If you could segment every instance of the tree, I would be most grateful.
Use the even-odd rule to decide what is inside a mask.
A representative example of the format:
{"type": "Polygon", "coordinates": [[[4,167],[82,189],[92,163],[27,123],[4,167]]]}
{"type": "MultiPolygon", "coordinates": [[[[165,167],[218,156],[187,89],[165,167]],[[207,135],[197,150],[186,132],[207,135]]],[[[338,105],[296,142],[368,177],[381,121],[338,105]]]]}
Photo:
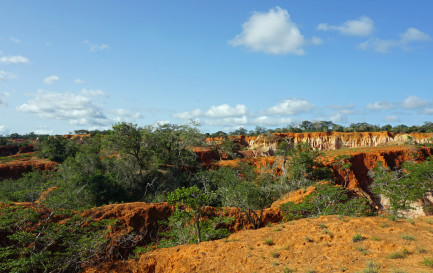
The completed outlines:
{"type": "Polygon", "coordinates": [[[405,162],[400,170],[393,171],[388,168],[383,167],[379,161],[374,170],[369,172],[369,175],[373,180],[371,187],[372,192],[377,195],[383,195],[389,199],[390,205],[390,212],[397,217],[401,211],[412,209],[411,203],[424,198],[428,192],[432,192],[433,186],[433,158],[431,157],[421,163],[417,163],[410,161],[405,162]]]}
{"type": "Polygon", "coordinates": [[[55,161],[60,163],[64,161],[69,157],[73,157],[77,153],[79,149],[78,145],[75,141],[66,139],[59,136],[55,136],[43,140],[37,147],[37,149],[39,152],[40,156],[47,158],[50,160],[55,161]]]}
{"type": "Polygon", "coordinates": [[[298,143],[291,149],[281,150],[280,154],[281,154],[283,158],[281,166],[284,180],[288,180],[293,190],[310,185],[316,181],[331,178],[331,174],[328,168],[324,167],[318,160],[322,153],[318,150],[314,149],[307,143],[298,143]]]}
{"type": "Polygon", "coordinates": [[[112,130],[107,139],[108,141],[108,146],[113,150],[117,152],[122,156],[129,156],[133,158],[135,162],[139,169],[139,176],[142,177],[144,169],[149,166],[146,165],[154,154],[154,146],[156,141],[152,135],[152,129],[149,127],[142,128],[138,128],[136,124],[122,122],[114,125],[112,130]]]}
{"type": "Polygon", "coordinates": [[[351,155],[337,155],[339,156],[335,157],[335,161],[332,165],[337,167],[344,172],[344,187],[346,188],[348,184],[348,177],[352,164],[350,161],[351,155]]]}
{"type": "Polygon", "coordinates": [[[195,186],[187,188],[183,187],[174,191],[167,196],[168,203],[175,206],[175,213],[170,217],[166,223],[168,224],[170,231],[163,233],[169,239],[162,242],[169,246],[187,243],[195,242],[199,243],[205,240],[209,240],[215,238],[227,236],[227,230],[217,230],[215,226],[223,222],[227,222],[227,218],[212,218],[204,219],[206,206],[208,206],[216,199],[216,195],[213,193],[207,193],[195,186]]]}
{"type": "Polygon", "coordinates": [[[216,170],[210,170],[205,175],[205,180],[212,185],[207,187],[210,188],[213,186],[217,188],[216,192],[218,193],[222,206],[237,207],[243,212],[247,219],[253,226],[254,230],[258,228],[262,225],[263,210],[268,207],[280,196],[280,192],[278,188],[277,181],[273,180],[271,175],[267,173],[256,174],[253,167],[245,164],[241,164],[236,168],[222,167],[216,170]]]}

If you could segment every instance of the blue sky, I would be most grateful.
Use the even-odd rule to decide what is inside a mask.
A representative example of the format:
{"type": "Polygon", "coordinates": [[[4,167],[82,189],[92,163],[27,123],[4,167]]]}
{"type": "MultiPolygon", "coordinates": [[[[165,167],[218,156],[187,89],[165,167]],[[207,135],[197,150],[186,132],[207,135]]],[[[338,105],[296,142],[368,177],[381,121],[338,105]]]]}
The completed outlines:
{"type": "Polygon", "coordinates": [[[420,125],[433,119],[433,1],[370,0],[354,1],[256,1],[252,0],[234,1],[98,1],[34,1],[2,0],[0,6],[0,134],[33,132],[54,134],[67,133],[79,129],[104,129],[121,120],[144,125],[166,122],[181,124],[198,119],[204,132],[229,131],[240,127],[253,128],[257,125],[269,128],[282,127],[305,120],[328,120],[345,125],[356,122],[366,122],[379,125],[392,124],[420,125]]]}

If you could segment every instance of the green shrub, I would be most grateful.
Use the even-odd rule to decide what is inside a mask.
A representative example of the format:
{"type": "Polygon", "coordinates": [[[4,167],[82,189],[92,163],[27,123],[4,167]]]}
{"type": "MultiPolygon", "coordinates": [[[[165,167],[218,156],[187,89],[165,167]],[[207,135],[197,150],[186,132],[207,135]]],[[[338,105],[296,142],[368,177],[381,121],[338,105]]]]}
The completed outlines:
{"type": "Polygon", "coordinates": [[[373,178],[373,182],[371,185],[371,189],[374,194],[383,195],[389,199],[390,205],[390,212],[394,215],[399,215],[399,211],[403,211],[413,209],[410,205],[413,202],[424,198],[426,194],[433,188],[433,158],[429,157],[424,162],[418,163],[407,161],[403,164],[400,170],[391,171],[389,168],[384,168],[379,161],[374,170],[369,172],[369,176],[373,178]]]}
{"type": "Polygon", "coordinates": [[[339,186],[337,186],[327,183],[322,184],[317,184],[316,189],[313,193],[305,197],[303,201],[299,203],[288,202],[288,203],[281,205],[285,220],[290,220],[323,215],[332,215],[337,214],[341,215],[362,216],[369,215],[372,213],[370,208],[366,199],[360,198],[350,198],[347,190],[339,186]]]}
{"type": "Polygon", "coordinates": [[[415,238],[413,236],[406,234],[402,234],[401,237],[402,239],[410,241],[415,241],[415,238]]]}
{"type": "Polygon", "coordinates": [[[352,238],[352,242],[357,242],[365,240],[365,236],[364,238],[361,234],[357,233],[359,234],[355,234],[352,238]]]}
{"type": "Polygon", "coordinates": [[[433,259],[425,258],[424,256],[422,263],[423,265],[433,268],[433,259]]]}
{"type": "Polygon", "coordinates": [[[34,202],[40,197],[41,193],[51,186],[50,179],[50,172],[35,171],[24,173],[22,178],[15,180],[10,179],[0,180],[0,202],[34,202]]]}
{"type": "Polygon", "coordinates": [[[214,194],[206,193],[195,186],[188,188],[184,188],[178,189],[168,195],[169,204],[175,205],[175,210],[172,216],[169,217],[167,221],[162,221],[161,224],[164,224],[168,227],[166,231],[161,233],[162,237],[160,244],[161,247],[169,247],[184,244],[198,243],[209,240],[223,238],[229,235],[228,229],[216,228],[222,224],[227,224],[233,220],[226,217],[212,217],[205,214],[205,207],[207,206],[216,198],[214,194]]]}
{"type": "Polygon", "coordinates": [[[264,244],[269,246],[274,245],[274,243],[272,239],[271,238],[267,238],[264,242],[264,244]]]}
{"type": "Polygon", "coordinates": [[[109,227],[113,225],[114,221],[103,220],[95,223],[91,218],[84,217],[67,211],[58,212],[45,208],[27,208],[20,206],[10,206],[0,209],[0,234],[5,237],[0,242],[0,272],[78,272],[82,270],[82,266],[90,266],[107,258],[106,251],[107,239],[105,234],[110,231],[109,227]]]}

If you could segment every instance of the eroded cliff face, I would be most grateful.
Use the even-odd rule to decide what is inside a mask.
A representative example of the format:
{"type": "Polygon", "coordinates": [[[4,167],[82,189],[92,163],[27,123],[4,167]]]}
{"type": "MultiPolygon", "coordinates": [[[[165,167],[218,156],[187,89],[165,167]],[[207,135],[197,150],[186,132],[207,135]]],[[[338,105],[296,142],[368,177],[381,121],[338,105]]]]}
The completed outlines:
{"type": "Polygon", "coordinates": [[[433,134],[431,133],[396,134],[389,132],[372,132],[358,133],[321,132],[317,133],[277,133],[269,136],[261,135],[254,138],[250,137],[244,140],[248,143],[248,149],[274,153],[281,141],[286,141],[291,145],[293,145],[304,142],[309,144],[310,146],[319,150],[334,150],[344,148],[367,147],[375,147],[383,145],[401,145],[411,139],[413,143],[419,144],[423,144],[431,142],[433,138],[433,134]]]}
{"type": "Polygon", "coordinates": [[[35,170],[41,170],[41,171],[54,169],[53,168],[58,164],[55,162],[43,159],[29,159],[27,160],[17,160],[5,163],[0,163],[0,179],[6,179],[10,178],[15,179],[20,178],[24,173],[29,172],[35,170]]]}

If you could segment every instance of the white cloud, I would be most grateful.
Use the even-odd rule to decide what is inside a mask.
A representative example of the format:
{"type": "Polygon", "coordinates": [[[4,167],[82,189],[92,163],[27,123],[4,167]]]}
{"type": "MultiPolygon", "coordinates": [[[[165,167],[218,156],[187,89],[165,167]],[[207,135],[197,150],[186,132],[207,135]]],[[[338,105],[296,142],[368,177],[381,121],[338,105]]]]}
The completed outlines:
{"type": "Polygon", "coordinates": [[[202,113],[201,109],[195,109],[193,110],[188,112],[188,111],[180,113],[177,113],[172,116],[175,118],[184,119],[188,120],[191,119],[196,118],[202,115],[202,113]]]}
{"type": "Polygon", "coordinates": [[[10,95],[8,92],[0,92],[0,106],[7,106],[7,100],[10,95]]]}
{"type": "Polygon", "coordinates": [[[276,105],[269,108],[262,113],[264,113],[270,115],[294,115],[302,113],[309,112],[314,108],[314,105],[303,99],[289,98],[281,102],[276,105]]]}
{"type": "Polygon", "coordinates": [[[252,125],[256,125],[275,126],[286,125],[292,122],[293,120],[290,118],[274,118],[266,116],[260,116],[253,119],[252,119],[251,123],[252,125]]]}
{"type": "Polygon", "coordinates": [[[366,108],[370,110],[379,110],[388,109],[392,109],[396,106],[392,103],[387,101],[378,101],[380,102],[376,102],[367,104],[366,108]]]}
{"type": "Polygon", "coordinates": [[[109,46],[106,44],[97,44],[93,43],[88,40],[83,41],[83,43],[87,45],[88,45],[89,49],[93,52],[105,50],[109,49],[109,46]]]}
{"type": "Polygon", "coordinates": [[[18,55],[14,56],[4,56],[0,57],[0,63],[9,64],[28,63],[30,63],[29,59],[25,57],[18,55]]]}
{"type": "Polygon", "coordinates": [[[340,110],[335,112],[329,116],[329,120],[335,123],[340,122],[348,122],[348,119],[349,115],[356,113],[351,109],[342,109],[340,110]]]}
{"type": "Polygon", "coordinates": [[[183,113],[177,113],[173,115],[174,118],[185,119],[192,119],[202,117],[213,119],[218,118],[233,117],[247,115],[249,111],[245,105],[239,104],[234,107],[227,104],[221,104],[223,105],[211,106],[207,111],[203,111],[198,108],[191,111],[181,112],[183,113]]]}
{"type": "Polygon", "coordinates": [[[5,81],[8,79],[12,79],[17,77],[13,74],[3,70],[0,70],[0,82],[5,81]]]}
{"type": "Polygon", "coordinates": [[[426,106],[430,103],[426,100],[424,100],[416,96],[410,96],[406,98],[402,103],[403,108],[408,109],[418,109],[426,106]]]}
{"type": "Polygon", "coordinates": [[[400,118],[398,116],[392,115],[388,115],[390,116],[386,116],[384,119],[385,122],[400,122],[400,118]]]}
{"type": "Polygon", "coordinates": [[[142,115],[138,112],[133,112],[128,110],[122,109],[118,108],[120,109],[115,109],[111,111],[116,115],[114,119],[114,121],[119,122],[125,121],[126,122],[131,122],[136,119],[142,118],[142,115]]]}
{"type": "Polygon", "coordinates": [[[10,40],[16,43],[20,43],[22,41],[14,37],[10,37],[10,40]]]}
{"type": "Polygon", "coordinates": [[[46,134],[51,135],[53,132],[53,130],[49,129],[47,128],[49,127],[43,126],[39,126],[39,128],[35,130],[34,131],[35,134],[43,134],[41,135],[46,134]]]}
{"type": "Polygon", "coordinates": [[[5,136],[9,134],[9,130],[3,125],[0,125],[0,135],[5,136]]]}
{"type": "Polygon", "coordinates": [[[374,25],[373,20],[368,17],[363,16],[358,19],[346,21],[342,25],[332,26],[334,25],[329,25],[326,23],[322,23],[318,25],[317,29],[320,30],[327,31],[334,30],[338,31],[342,34],[344,35],[359,36],[368,36],[372,34],[374,30],[374,25]]]}
{"type": "Polygon", "coordinates": [[[77,77],[74,81],[74,83],[79,84],[83,84],[86,82],[78,78],[77,77]]]}
{"type": "Polygon", "coordinates": [[[46,84],[50,84],[48,85],[52,84],[60,79],[57,75],[52,75],[47,77],[42,81],[46,84]]]}
{"type": "Polygon", "coordinates": [[[423,110],[422,113],[424,114],[433,115],[433,108],[427,108],[423,110]]]}
{"type": "Polygon", "coordinates": [[[91,99],[81,94],[73,94],[39,91],[35,94],[34,98],[29,100],[28,102],[17,107],[19,111],[38,114],[39,117],[44,118],[63,120],[68,120],[70,124],[87,126],[91,125],[101,126],[109,124],[112,122],[102,113],[102,108],[94,103],[91,99]]]}
{"type": "Polygon", "coordinates": [[[153,126],[158,127],[164,126],[165,125],[169,125],[170,123],[170,121],[162,120],[154,122],[153,126]]]}
{"type": "Polygon", "coordinates": [[[405,32],[400,34],[400,39],[396,40],[385,40],[377,38],[368,40],[358,45],[358,48],[364,50],[372,49],[377,52],[382,53],[386,53],[390,52],[392,48],[398,48],[406,50],[409,49],[411,44],[417,42],[426,42],[431,41],[431,37],[427,34],[422,32],[417,29],[413,28],[408,28],[405,32]]]}
{"type": "Polygon", "coordinates": [[[229,106],[231,105],[225,104],[221,104],[223,105],[215,106],[211,106],[209,110],[205,113],[205,116],[211,118],[217,118],[234,116],[238,116],[247,114],[247,107],[244,105],[239,104],[234,107],[229,106]]]}
{"type": "Polygon", "coordinates": [[[103,91],[99,89],[94,90],[92,89],[83,89],[80,91],[83,95],[88,96],[102,96],[107,97],[108,95],[103,91]]]}
{"type": "Polygon", "coordinates": [[[243,30],[241,34],[236,35],[233,39],[229,41],[229,44],[233,46],[243,46],[257,52],[263,52],[271,54],[294,54],[301,55],[305,54],[303,47],[308,44],[317,44],[321,43],[321,39],[315,38],[310,41],[305,40],[299,29],[295,23],[291,21],[289,13],[286,10],[279,7],[275,7],[264,13],[260,12],[254,12],[252,16],[242,25],[243,30]]]}
{"type": "Polygon", "coordinates": [[[240,117],[228,117],[216,119],[205,119],[202,121],[204,125],[217,126],[235,126],[248,125],[248,117],[246,116],[242,116],[240,117]]]}
{"type": "Polygon", "coordinates": [[[430,41],[431,39],[431,37],[415,28],[408,28],[405,33],[400,34],[400,42],[403,44],[408,44],[412,42],[419,42],[430,41]]]}

